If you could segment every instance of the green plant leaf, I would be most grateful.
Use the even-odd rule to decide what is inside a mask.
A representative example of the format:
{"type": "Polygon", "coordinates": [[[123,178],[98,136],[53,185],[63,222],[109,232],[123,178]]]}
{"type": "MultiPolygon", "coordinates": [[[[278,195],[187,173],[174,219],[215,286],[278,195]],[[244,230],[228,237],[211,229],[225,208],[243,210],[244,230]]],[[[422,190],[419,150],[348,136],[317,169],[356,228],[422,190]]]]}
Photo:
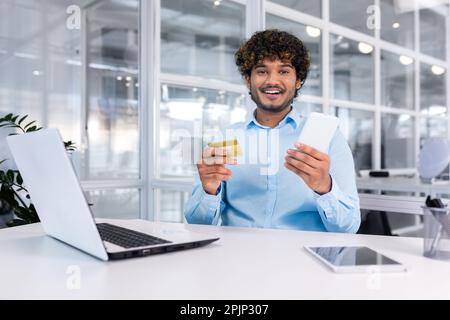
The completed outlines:
{"type": "Polygon", "coordinates": [[[2,170],[2,172],[0,172],[0,179],[1,181],[0,190],[3,192],[6,190],[4,189],[9,190],[9,185],[8,187],[7,182],[5,176],[5,174],[2,170]]]}
{"type": "Polygon", "coordinates": [[[36,121],[36,120],[33,121],[27,124],[24,128],[25,130],[31,125],[37,122],[36,121]]]}
{"type": "Polygon", "coordinates": [[[9,227],[13,227],[18,226],[25,225],[28,223],[21,219],[13,219],[9,221],[5,224],[9,227]]]}
{"type": "Polygon", "coordinates": [[[10,185],[7,186],[4,184],[3,183],[0,189],[0,198],[4,201],[8,203],[11,208],[15,208],[14,207],[19,205],[17,200],[15,199],[15,195],[10,185]]]}
{"type": "Polygon", "coordinates": [[[23,183],[23,179],[20,173],[21,172],[17,172],[17,174],[16,178],[17,184],[22,185],[23,183]]]}
{"type": "Polygon", "coordinates": [[[0,181],[2,184],[9,183],[7,176],[5,171],[1,170],[0,173],[0,181]]]}
{"type": "Polygon", "coordinates": [[[26,208],[19,206],[15,206],[13,209],[16,216],[25,221],[28,221],[28,217],[30,216],[30,212],[29,212],[28,208],[26,208]]]}
{"type": "Polygon", "coordinates": [[[30,132],[37,131],[37,126],[31,126],[33,127],[29,127],[26,131],[26,132],[30,132]]]}
{"type": "Polygon", "coordinates": [[[19,120],[18,125],[22,125],[20,124],[29,116],[27,115],[24,116],[19,120]]]}
{"type": "Polygon", "coordinates": [[[15,178],[14,171],[12,170],[8,170],[6,173],[7,179],[11,182],[13,183],[14,181],[14,176],[15,178]]]}
{"type": "Polygon", "coordinates": [[[28,209],[30,214],[29,219],[30,217],[30,223],[33,223],[40,222],[40,220],[36,210],[33,204],[30,204],[29,208],[28,209]]]}
{"type": "MultiPolygon", "coordinates": [[[[15,214],[18,217],[8,222],[8,226],[13,226],[38,222],[40,221],[35,208],[31,202],[28,206],[29,201],[23,201],[23,195],[29,200],[32,200],[26,188],[22,186],[23,182],[23,178],[18,170],[0,170],[0,201],[4,208],[10,208],[15,214]]],[[[38,126],[36,121],[32,121],[25,125],[26,118],[28,120],[28,115],[16,115],[10,113],[5,116],[0,118],[0,128],[13,128],[19,130],[10,130],[15,131],[7,135],[16,135],[22,133],[41,130],[43,128],[38,126]]],[[[8,159],[2,159],[0,163],[1,164],[8,159]]]]}
{"type": "Polygon", "coordinates": [[[17,217],[18,217],[27,223],[33,223],[38,222],[40,221],[35,208],[33,204],[32,204],[28,207],[15,206],[13,209],[17,217]]]}
{"type": "Polygon", "coordinates": [[[76,149],[75,143],[73,141],[69,140],[70,141],[65,141],[64,144],[66,150],[69,151],[75,151],[76,149]]]}

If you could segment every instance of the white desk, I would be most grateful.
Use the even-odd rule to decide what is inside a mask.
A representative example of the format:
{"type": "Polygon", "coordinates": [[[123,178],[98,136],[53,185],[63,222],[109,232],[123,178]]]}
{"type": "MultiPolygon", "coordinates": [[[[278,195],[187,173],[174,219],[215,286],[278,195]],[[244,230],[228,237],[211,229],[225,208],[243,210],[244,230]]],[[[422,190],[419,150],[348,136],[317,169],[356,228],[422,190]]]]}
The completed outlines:
{"type": "MultiPolygon", "coordinates": [[[[450,262],[437,261],[422,257],[422,243],[421,239],[309,232],[253,229],[192,225],[185,226],[189,229],[219,235],[222,239],[206,247],[140,258],[108,262],[103,262],[44,235],[40,224],[0,230],[0,268],[2,276],[0,294],[0,299],[77,299],[81,298],[90,299],[369,299],[450,299],[450,262]],[[410,272],[383,274],[334,274],[303,250],[302,245],[367,245],[406,264],[410,272]],[[70,275],[66,274],[69,267],[74,265],[79,266],[81,273],[80,289],[68,289],[67,284],[70,275]]],[[[133,226],[133,220],[120,222],[125,226],[133,226]]]]}

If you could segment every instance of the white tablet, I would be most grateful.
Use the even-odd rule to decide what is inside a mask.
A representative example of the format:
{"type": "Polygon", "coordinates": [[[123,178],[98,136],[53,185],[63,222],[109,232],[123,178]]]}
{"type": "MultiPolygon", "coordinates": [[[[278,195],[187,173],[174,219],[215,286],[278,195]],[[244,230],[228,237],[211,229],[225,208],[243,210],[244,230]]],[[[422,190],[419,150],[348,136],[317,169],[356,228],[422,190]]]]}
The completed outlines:
{"type": "Polygon", "coordinates": [[[306,250],[321,261],[333,271],[340,273],[367,273],[390,272],[402,272],[406,271],[406,267],[402,264],[376,251],[364,246],[355,246],[341,247],[330,246],[328,247],[305,247],[306,250]]]}
{"type": "Polygon", "coordinates": [[[308,145],[324,153],[328,153],[328,149],[331,141],[339,124],[339,119],[336,117],[330,115],[326,115],[322,113],[312,112],[308,117],[304,126],[297,141],[303,144],[308,145]]]}

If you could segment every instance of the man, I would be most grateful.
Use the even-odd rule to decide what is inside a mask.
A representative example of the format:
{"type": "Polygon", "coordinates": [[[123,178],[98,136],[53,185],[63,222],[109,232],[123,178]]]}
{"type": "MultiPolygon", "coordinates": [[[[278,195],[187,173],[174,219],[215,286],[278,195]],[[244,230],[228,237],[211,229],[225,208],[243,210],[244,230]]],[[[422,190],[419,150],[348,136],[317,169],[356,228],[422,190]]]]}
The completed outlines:
{"type": "Polygon", "coordinates": [[[249,88],[251,97],[258,107],[245,123],[234,124],[229,128],[243,145],[247,158],[264,149],[262,158],[267,161],[263,163],[241,163],[231,156],[228,148],[207,148],[197,165],[199,174],[191,197],[186,205],[184,214],[189,223],[217,224],[239,226],[356,233],[360,224],[359,201],[355,182],[353,158],[349,146],[340,131],[336,131],[327,154],[305,145],[300,145],[296,143],[305,121],[292,107],[293,100],[306,79],[310,63],[308,51],[300,40],[291,34],[277,30],[266,30],[254,34],[235,54],[236,63],[249,88]],[[248,151],[256,146],[258,150],[248,151]]]}

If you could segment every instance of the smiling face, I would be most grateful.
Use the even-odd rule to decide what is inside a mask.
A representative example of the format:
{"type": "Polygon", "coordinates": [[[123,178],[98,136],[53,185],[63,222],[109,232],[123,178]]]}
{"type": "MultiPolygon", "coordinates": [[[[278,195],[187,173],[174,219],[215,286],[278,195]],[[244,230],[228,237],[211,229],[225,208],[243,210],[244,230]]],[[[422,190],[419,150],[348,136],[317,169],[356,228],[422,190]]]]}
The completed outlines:
{"type": "Polygon", "coordinates": [[[249,77],[246,77],[247,85],[250,90],[252,100],[256,103],[257,107],[266,112],[274,113],[278,113],[290,107],[294,98],[296,89],[300,87],[300,80],[297,80],[296,71],[290,62],[277,59],[273,60],[267,58],[254,66],[249,77]]]}

